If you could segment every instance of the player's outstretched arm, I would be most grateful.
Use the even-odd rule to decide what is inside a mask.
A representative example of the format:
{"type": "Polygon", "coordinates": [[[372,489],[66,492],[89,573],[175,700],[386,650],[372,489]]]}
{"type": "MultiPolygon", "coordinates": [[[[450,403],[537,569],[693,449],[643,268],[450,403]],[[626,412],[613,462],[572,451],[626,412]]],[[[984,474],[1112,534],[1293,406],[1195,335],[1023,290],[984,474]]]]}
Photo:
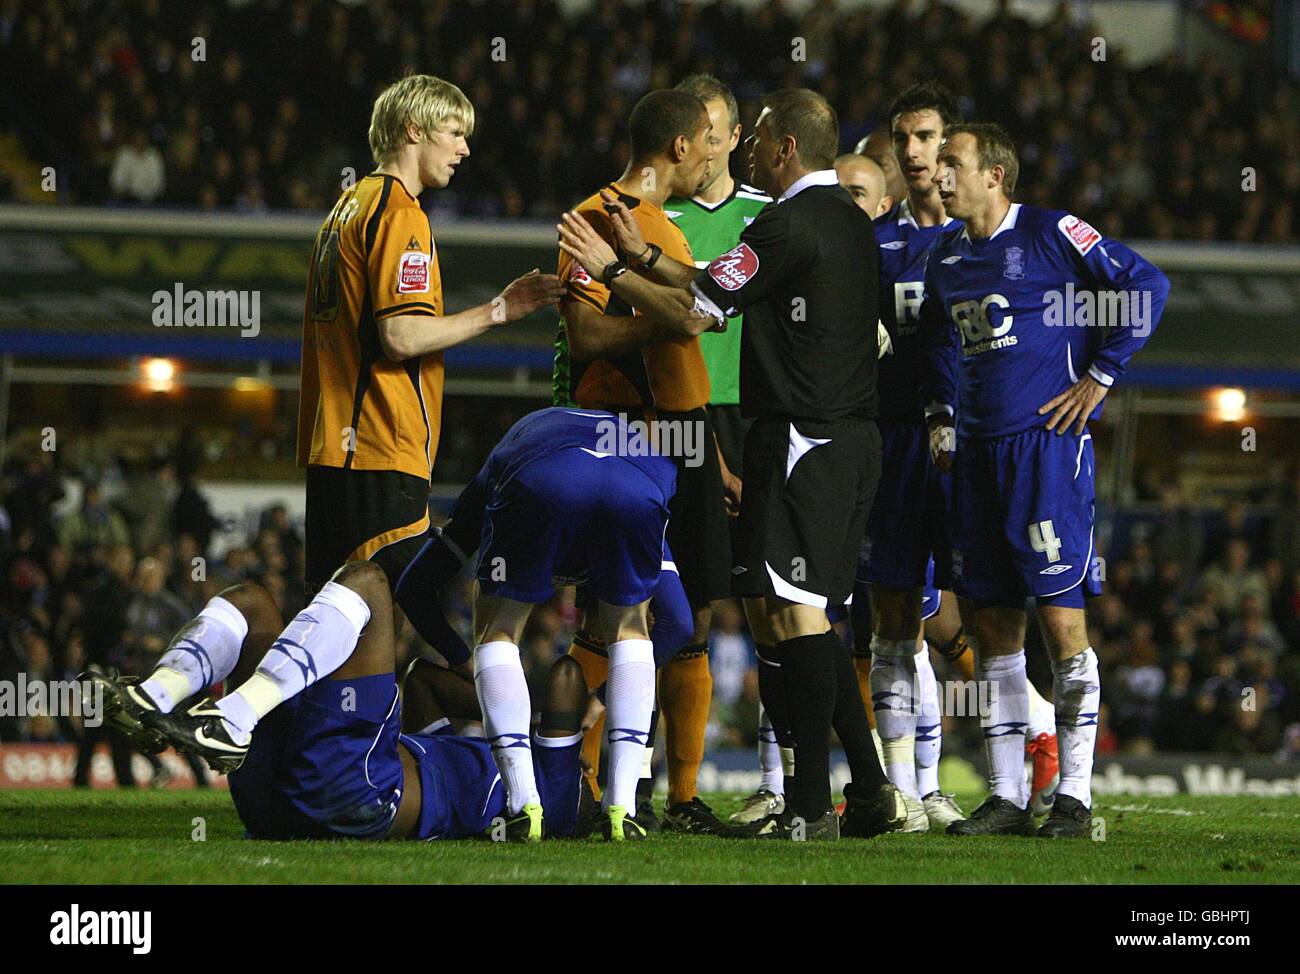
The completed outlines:
{"type": "Polygon", "coordinates": [[[602,189],[601,196],[620,252],[631,268],[656,283],[675,288],[688,288],[697,270],[693,265],[685,264],[663,254],[645,242],[638,223],[617,195],[608,189],[602,189]]]}
{"type": "Polygon", "coordinates": [[[565,290],[557,275],[540,273],[537,268],[513,281],[492,301],[460,313],[444,316],[421,314],[395,315],[379,320],[379,337],[384,353],[390,360],[401,361],[450,348],[480,336],[494,327],[518,320],[543,307],[557,305],[565,290]]]}
{"type": "Polygon", "coordinates": [[[643,267],[635,260],[629,260],[629,266],[651,281],[671,288],[686,289],[698,272],[697,268],[661,254],[650,268],[643,267]]]}
{"type": "Polygon", "coordinates": [[[570,353],[577,362],[588,362],[598,358],[617,357],[645,346],[659,343],[679,337],[656,318],[645,316],[605,315],[580,300],[566,300],[562,305],[562,312],[570,353]]]}
{"type": "Polygon", "coordinates": [[[560,248],[577,260],[608,288],[668,331],[642,344],[678,337],[696,336],[717,326],[718,319],[698,312],[696,298],[689,290],[658,285],[637,275],[619,272],[619,261],[612,247],[579,215],[571,212],[564,214],[557,227],[560,237],[560,248]]]}
{"type": "Polygon", "coordinates": [[[675,337],[695,337],[707,331],[725,329],[725,322],[700,309],[694,295],[687,289],[659,285],[633,274],[625,274],[613,280],[611,290],[646,315],[656,319],[672,331],[675,337]]]}

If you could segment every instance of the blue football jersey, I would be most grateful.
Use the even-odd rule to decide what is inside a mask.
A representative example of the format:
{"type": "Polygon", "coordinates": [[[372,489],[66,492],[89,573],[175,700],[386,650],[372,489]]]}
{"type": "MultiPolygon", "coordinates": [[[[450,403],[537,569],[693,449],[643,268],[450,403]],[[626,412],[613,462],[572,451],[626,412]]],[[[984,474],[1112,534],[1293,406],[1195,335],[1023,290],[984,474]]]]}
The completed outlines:
{"type": "Polygon", "coordinates": [[[532,460],[575,446],[593,453],[617,455],[638,467],[662,490],[665,504],[674,495],[676,483],[676,467],[673,460],[651,452],[649,438],[641,434],[635,424],[630,425],[615,415],[604,411],[564,407],[549,407],[527,414],[515,423],[493,450],[476,480],[489,480],[498,487],[510,480],[516,472],[532,460]]]}
{"type": "Polygon", "coordinates": [[[926,401],[921,394],[921,350],[918,325],[924,290],[924,277],[928,254],[945,229],[962,225],[950,217],[943,225],[919,227],[906,198],[873,222],[880,248],[880,315],[891,339],[893,351],[878,362],[879,418],[919,423],[923,421],[926,401]]]}
{"type": "MultiPolygon", "coordinates": [[[[959,435],[997,438],[1045,425],[1050,414],[1039,415],[1039,408],[1087,375],[1110,387],[1157,326],[1169,291],[1169,281],[1159,269],[1123,244],[1106,238],[1083,220],[1064,211],[1012,204],[1000,227],[986,240],[972,241],[965,228],[946,228],[929,254],[920,324],[924,349],[923,389],[928,411],[955,409],[959,435]]],[[[1100,405],[1088,419],[1100,416],[1100,405]]]]}

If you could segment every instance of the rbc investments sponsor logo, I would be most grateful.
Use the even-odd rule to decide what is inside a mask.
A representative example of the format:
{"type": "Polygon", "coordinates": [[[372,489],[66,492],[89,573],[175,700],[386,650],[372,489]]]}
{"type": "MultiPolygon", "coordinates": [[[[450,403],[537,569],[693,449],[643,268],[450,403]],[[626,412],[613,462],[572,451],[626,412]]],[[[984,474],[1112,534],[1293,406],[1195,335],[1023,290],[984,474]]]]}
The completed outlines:
{"type": "Polygon", "coordinates": [[[979,300],[966,300],[953,304],[950,309],[951,318],[957,325],[961,333],[964,355],[968,357],[1001,348],[1017,345],[1017,337],[1011,333],[1015,317],[1005,311],[1010,307],[1010,302],[1004,295],[994,293],[979,300]]]}

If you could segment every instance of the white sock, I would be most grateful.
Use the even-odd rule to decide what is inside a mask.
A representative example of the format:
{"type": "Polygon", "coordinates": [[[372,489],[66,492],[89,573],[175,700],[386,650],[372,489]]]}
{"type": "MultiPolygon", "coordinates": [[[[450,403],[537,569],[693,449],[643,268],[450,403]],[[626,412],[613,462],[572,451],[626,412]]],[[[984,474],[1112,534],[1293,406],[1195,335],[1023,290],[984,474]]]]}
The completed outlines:
{"type": "Polygon", "coordinates": [[[1063,662],[1053,661],[1055,707],[1060,765],[1060,786],[1057,793],[1073,796],[1091,809],[1091,782],[1100,700],[1100,688],[1097,656],[1090,646],[1083,652],[1063,662]]]}
{"type": "Polygon", "coordinates": [[[337,670],[352,654],[362,631],[370,618],[370,610],[364,599],[354,591],[338,583],[327,582],[308,605],[298,613],[272,645],[251,677],[237,689],[217,703],[227,722],[242,736],[250,734],[257,722],[274,708],[337,670]]]}
{"type": "Polygon", "coordinates": [[[783,796],[784,776],[780,747],[777,742],[775,733],[765,709],[760,702],[758,734],[758,755],[762,778],[759,788],[783,796]]]}
{"type": "Polygon", "coordinates": [[[177,633],[149,676],[139,687],[155,702],[161,712],[170,713],[179,702],[225,679],[237,665],[242,644],[248,633],[248,622],[241,612],[230,602],[218,596],[211,599],[194,619],[177,633]]]}
{"type": "Polygon", "coordinates": [[[653,644],[650,640],[630,639],[613,643],[608,646],[609,667],[606,688],[606,727],[608,747],[608,784],[604,797],[604,807],[620,806],[634,811],[636,806],[636,791],[647,746],[655,693],[655,674],[653,644]]]}
{"type": "Polygon", "coordinates": [[[1053,704],[1047,701],[1037,690],[1030,681],[1028,685],[1029,705],[1029,719],[1027,735],[1027,741],[1032,741],[1045,732],[1050,735],[1056,734],[1056,714],[1053,704]]]}
{"type": "Polygon", "coordinates": [[[871,642],[872,659],[870,673],[873,709],[884,756],[884,769],[891,783],[908,795],[918,798],[915,756],[915,744],[918,710],[916,695],[917,649],[915,640],[887,640],[873,635],[871,642]]]}
{"type": "Polygon", "coordinates": [[[916,655],[917,690],[920,703],[920,713],[917,720],[915,743],[915,756],[917,789],[921,798],[939,790],[938,766],[941,754],[942,738],[942,721],[936,676],[933,669],[928,645],[923,642],[922,651],[916,655]]]}
{"type": "Polygon", "coordinates": [[[990,787],[994,794],[1010,801],[1018,807],[1025,808],[1028,800],[1024,766],[1025,729],[1028,721],[1028,699],[1025,654],[1023,648],[1014,654],[1003,656],[980,656],[977,673],[988,688],[988,715],[981,714],[981,722],[990,769],[990,787]]]}
{"type": "Polygon", "coordinates": [[[531,702],[518,647],[507,641],[480,644],[474,652],[475,685],[488,741],[506,789],[506,810],[509,815],[517,815],[527,803],[541,803],[536,784],[530,744],[531,702]]]}

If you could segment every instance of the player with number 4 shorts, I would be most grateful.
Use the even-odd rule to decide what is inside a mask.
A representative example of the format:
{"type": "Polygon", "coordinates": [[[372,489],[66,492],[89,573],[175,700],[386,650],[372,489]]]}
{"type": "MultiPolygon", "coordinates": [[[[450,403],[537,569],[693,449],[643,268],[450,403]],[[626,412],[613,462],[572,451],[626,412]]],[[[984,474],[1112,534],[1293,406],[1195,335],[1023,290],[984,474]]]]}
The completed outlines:
{"type": "Polygon", "coordinates": [[[953,503],[952,571],[956,592],[974,602],[981,679],[989,687],[990,708],[980,716],[991,770],[991,795],[969,818],[949,825],[951,834],[1034,834],[1022,767],[1029,708],[1024,651],[1025,600],[1033,597],[1051,658],[1061,777],[1051,814],[1035,834],[1044,837],[1084,837],[1091,829],[1091,776],[1100,702],[1097,656],[1088,643],[1083,606],[1101,588],[1093,570],[1094,456],[1087,423],[1099,416],[1103,398],[1153,331],[1169,294],[1169,282],[1158,268],[1074,215],[1011,202],[1019,170],[1014,144],[997,125],[977,124],[947,127],[935,178],[948,213],[966,222],[943,233],[929,256],[920,324],[925,360],[923,373],[936,465],[951,472],[953,503]]]}

